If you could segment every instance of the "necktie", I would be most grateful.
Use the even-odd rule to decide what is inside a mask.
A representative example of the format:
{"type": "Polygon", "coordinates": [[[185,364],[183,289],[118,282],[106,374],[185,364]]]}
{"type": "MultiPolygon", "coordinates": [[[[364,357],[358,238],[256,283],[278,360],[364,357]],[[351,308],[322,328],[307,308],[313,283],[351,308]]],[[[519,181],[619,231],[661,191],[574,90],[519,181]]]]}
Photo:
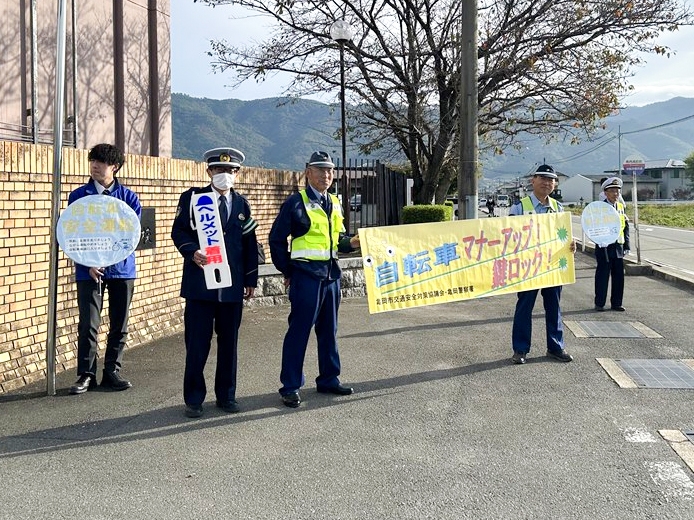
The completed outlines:
{"type": "Polygon", "coordinates": [[[320,199],[321,205],[325,212],[328,213],[328,206],[326,197],[323,195],[321,195],[320,199]]]}
{"type": "Polygon", "coordinates": [[[222,223],[223,227],[225,225],[228,219],[228,212],[226,198],[225,196],[220,196],[219,199],[219,209],[220,219],[222,223]]]}
{"type": "Polygon", "coordinates": [[[107,196],[110,195],[110,190],[106,189],[104,190],[103,190],[102,194],[107,196]]]}

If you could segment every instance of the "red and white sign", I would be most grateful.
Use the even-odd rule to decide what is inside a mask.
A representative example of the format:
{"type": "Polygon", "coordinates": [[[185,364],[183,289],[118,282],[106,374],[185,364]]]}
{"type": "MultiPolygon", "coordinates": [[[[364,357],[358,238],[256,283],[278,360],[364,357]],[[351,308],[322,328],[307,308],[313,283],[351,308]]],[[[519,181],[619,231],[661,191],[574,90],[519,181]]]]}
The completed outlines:
{"type": "Polygon", "coordinates": [[[644,173],[645,167],[645,163],[643,159],[637,156],[631,156],[626,158],[623,164],[623,168],[625,172],[635,175],[640,175],[644,173]]]}
{"type": "Polygon", "coordinates": [[[201,193],[192,195],[192,204],[199,241],[202,252],[207,256],[207,262],[203,267],[207,289],[215,289],[228,287],[232,285],[231,273],[227,258],[221,221],[214,194],[208,193],[201,193]]]}

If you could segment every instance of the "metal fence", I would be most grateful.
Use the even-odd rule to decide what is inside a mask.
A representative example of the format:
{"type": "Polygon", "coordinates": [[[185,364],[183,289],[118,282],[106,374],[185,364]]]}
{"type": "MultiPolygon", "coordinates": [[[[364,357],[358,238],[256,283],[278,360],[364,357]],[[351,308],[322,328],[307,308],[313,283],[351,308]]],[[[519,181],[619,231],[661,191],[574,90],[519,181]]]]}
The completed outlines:
{"type": "Polygon", "coordinates": [[[397,225],[402,223],[402,209],[406,203],[406,178],[404,174],[392,170],[377,160],[364,159],[360,160],[349,159],[344,169],[339,163],[336,165],[335,186],[338,196],[343,202],[343,208],[347,209],[345,203],[345,196],[348,190],[349,209],[346,213],[346,227],[349,234],[356,234],[359,228],[380,226],[397,225]],[[349,181],[345,183],[345,175],[349,181]]]}
{"type": "MultiPolygon", "coordinates": [[[[53,129],[43,130],[45,129],[38,129],[34,130],[31,126],[0,122],[0,140],[21,142],[37,144],[53,144],[55,138],[53,129]]],[[[72,129],[68,128],[63,131],[63,146],[75,147],[75,137],[72,129]]]]}

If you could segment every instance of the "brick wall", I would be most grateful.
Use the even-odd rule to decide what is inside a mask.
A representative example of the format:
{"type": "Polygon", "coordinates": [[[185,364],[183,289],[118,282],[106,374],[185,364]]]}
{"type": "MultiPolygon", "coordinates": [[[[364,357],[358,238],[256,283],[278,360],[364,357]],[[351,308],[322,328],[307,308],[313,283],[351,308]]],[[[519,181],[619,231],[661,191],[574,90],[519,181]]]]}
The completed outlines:
{"type": "MultiPolygon", "coordinates": [[[[53,158],[53,147],[0,141],[0,284],[0,394],[45,377],[49,272],[49,236],[50,232],[53,158]]],[[[180,193],[192,186],[204,186],[210,182],[203,163],[165,158],[129,155],[118,179],[138,194],[143,207],[156,208],[156,248],[136,251],[138,278],[131,308],[128,345],[132,347],[182,330],[183,300],[178,296],[182,260],[169,238],[171,225],[180,193]]],[[[266,247],[270,227],[282,201],[304,183],[300,173],[244,167],[235,188],[249,199],[254,217],[259,223],[258,238],[266,247]]],[[[75,367],[78,312],[72,262],[60,251],[58,264],[57,319],[57,368],[58,372],[75,367]]],[[[87,151],[64,148],[62,165],[61,209],[65,209],[69,192],[88,181],[87,151]]],[[[104,344],[108,320],[107,315],[108,301],[106,297],[99,343],[104,344]]]]}

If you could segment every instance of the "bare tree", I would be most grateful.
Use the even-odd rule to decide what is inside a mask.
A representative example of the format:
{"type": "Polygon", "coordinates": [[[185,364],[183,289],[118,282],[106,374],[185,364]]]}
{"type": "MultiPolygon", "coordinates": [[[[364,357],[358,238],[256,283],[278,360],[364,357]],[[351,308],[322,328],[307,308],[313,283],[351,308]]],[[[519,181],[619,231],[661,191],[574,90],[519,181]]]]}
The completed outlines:
{"type": "MultiPolygon", "coordinates": [[[[355,38],[346,44],[347,91],[350,95],[352,124],[350,136],[361,139],[363,152],[393,153],[392,142],[410,163],[415,186],[415,202],[425,203],[446,193],[442,188],[452,170],[445,164],[454,163],[460,78],[460,56],[461,0],[348,0],[344,1],[254,0],[194,0],[209,5],[234,4],[271,18],[275,28],[264,41],[248,45],[235,45],[222,41],[213,42],[212,51],[218,70],[235,72],[235,85],[249,79],[262,80],[276,72],[290,72],[294,77],[284,93],[290,97],[333,91],[339,86],[338,46],[330,39],[329,28],[335,20],[344,18],[355,30],[355,38]]],[[[554,136],[568,136],[575,141],[595,130],[605,116],[613,111],[630,88],[631,69],[640,62],[639,53],[669,54],[670,50],[657,44],[657,35],[692,22],[691,12],[676,0],[479,0],[479,72],[478,77],[479,129],[483,146],[499,153],[514,145],[521,132],[554,136]]]]}

